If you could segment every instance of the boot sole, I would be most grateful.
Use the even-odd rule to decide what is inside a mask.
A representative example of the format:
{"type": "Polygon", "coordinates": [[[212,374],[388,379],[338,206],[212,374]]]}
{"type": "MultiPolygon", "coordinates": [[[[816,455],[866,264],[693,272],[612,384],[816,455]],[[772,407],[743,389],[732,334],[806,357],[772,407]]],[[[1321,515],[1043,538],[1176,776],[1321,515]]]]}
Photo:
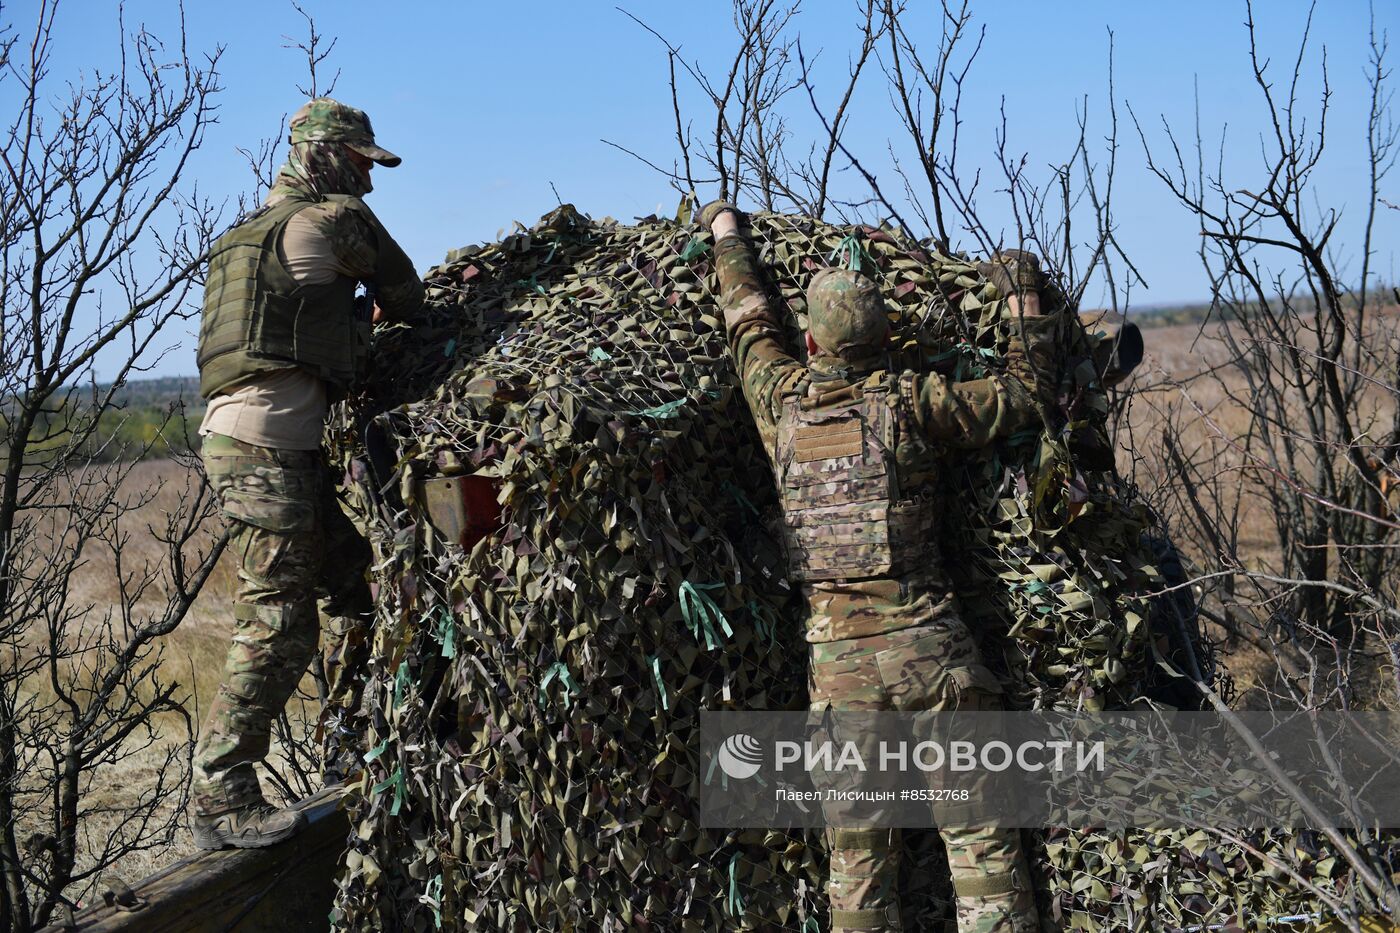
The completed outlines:
{"type": "Polygon", "coordinates": [[[286,830],[273,835],[263,834],[233,834],[196,826],[192,828],[195,846],[201,850],[214,851],[231,848],[244,849],[265,848],[287,840],[298,834],[307,825],[303,818],[286,830]]]}

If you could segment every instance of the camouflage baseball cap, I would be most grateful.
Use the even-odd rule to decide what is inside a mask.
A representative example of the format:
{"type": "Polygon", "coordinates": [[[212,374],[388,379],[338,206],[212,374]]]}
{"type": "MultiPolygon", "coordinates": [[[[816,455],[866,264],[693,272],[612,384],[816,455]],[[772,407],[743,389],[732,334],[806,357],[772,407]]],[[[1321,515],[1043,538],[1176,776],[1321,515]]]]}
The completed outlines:
{"type": "Polygon", "coordinates": [[[329,98],[315,98],[303,105],[292,117],[289,124],[291,144],[312,141],[336,141],[343,142],[360,154],[386,167],[394,167],[401,163],[400,157],[376,145],[370,121],[364,112],[329,98]]]}
{"type": "Polygon", "coordinates": [[[862,349],[881,350],[888,339],[889,323],[884,304],[877,286],[872,280],[856,271],[844,269],[826,269],[818,273],[809,285],[807,296],[810,335],[817,345],[827,352],[843,355],[852,350],[862,349]]]}

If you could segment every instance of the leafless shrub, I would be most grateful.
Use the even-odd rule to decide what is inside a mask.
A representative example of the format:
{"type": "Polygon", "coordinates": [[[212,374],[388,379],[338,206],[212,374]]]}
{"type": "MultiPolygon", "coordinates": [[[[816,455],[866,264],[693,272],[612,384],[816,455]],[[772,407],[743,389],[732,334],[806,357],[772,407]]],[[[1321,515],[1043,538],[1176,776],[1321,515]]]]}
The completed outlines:
{"type": "Polygon", "coordinates": [[[121,20],[121,59],[116,69],[69,82],[52,75],[58,2],[43,2],[29,37],[6,34],[0,44],[0,80],[17,106],[0,154],[0,709],[0,929],[25,931],[62,915],[122,856],[166,843],[174,832],[187,785],[189,742],[168,747],[154,780],[117,812],[95,791],[121,759],[153,746],[171,730],[193,732],[185,704],[189,688],[162,670],[163,641],[184,619],[224,545],[200,534],[213,509],[208,491],[192,462],[177,506],[143,527],[131,519],[161,490],[130,481],[136,449],[117,457],[94,456],[92,442],[99,416],[114,409],[122,385],[158,362],[162,337],[194,313],[190,297],[219,221],[219,207],[181,184],[184,171],[216,118],[219,51],[198,60],[185,49],[183,29],[173,46],[121,20]],[[111,555],[110,605],[83,599],[76,583],[91,570],[97,548],[111,555]],[[158,542],[157,553],[142,556],[128,544],[139,536],[158,542]],[[98,367],[111,378],[99,385],[98,367]]]}
{"type": "MultiPolygon", "coordinates": [[[[1165,119],[1155,141],[1133,116],[1151,170],[1201,226],[1200,259],[1212,282],[1210,316],[1196,340],[1213,348],[1214,364],[1184,378],[1161,373],[1140,383],[1133,403],[1151,411],[1136,421],[1135,472],[1198,558],[1202,610],[1226,635],[1272,659],[1248,699],[1256,706],[1297,710],[1395,708],[1400,697],[1400,592],[1400,527],[1393,493],[1400,447],[1400,325],[1373,273],[1374,231],[1384,181],[1395,163],[1400,135],[1393,121],[1384,34],[1369,33],[1369,115],[1364,143],[1369,197],[1353,218],[1318,199],[1315,179],[1326,170],[1331,96],[1325,48],[1317,54],[1318,86],[1310,91],[1305,77],[1313,59],[1310,15],[1290,68],[1280,73],[1259,46],[1253,6],[1246,2],[1249,63],[1264,124],[1257,173],[1249,183],[1225,177],[1224,140],[1211,152],[1197,122],[1194,145],[1184,145],[1165,119]],[[1251,524],[1264,527],[1263,541],[1246,537],[1251,524]]],[[[1400,913],[1400,894],[1384,861],[1379,829],[1346,837],[1333,830],[1327,836],[1370,902],[1400,913]]],[[[1208,691],[1210,703],[1225,716],[1231,715],[1219,696],[1208,691]]],[[[1350,928],[1359,929],[1354,911],[1339,914],[1350,928]]]]}
{"type": "Polygon", "coordinates": [[[1145,481],[1197,549],[1206,572],[1207,612],[1233,637],[1255,640],[1280,658],[1280,678],[1273,686],[1282,702],[1352,707],[1365,670],[1395,652],[1400,526],[1389,500],[1400,444],[1400,392],[1396,382],[1400,329],[1372,270],[1374,226],[1383,182],[1395,162],[1399,138],[1389,110],[1385,36],[1370,35],[1368,152],[1369,194],[1348,245],[1342,212],[1316,201],[1314,179],[1324,169],[1331,97],[1324,49],[1315,103],[1304,100],[1310,36],[1305,30],[1291,68],[1280,83],[1257,43],[1253,10],[1247,4],[1251,70],[1266,124],[1257,179],[1246,187],[1226,177],[1197,128],[1192,163],[1171,127],[1163,125],[1164,145],[1153,146],[1135,117],[1151,169],[1202,226],[1200,258],[1212,281],[1211,327],[1197,335],[1202,344],[1214,342],[1217,364],[1185,379],[1161,375],[1140,387],[1139,394],[1157,413],[1155,431],[1137,439],[1145,481]],[[1251,509],[1266,517],[1270,537],[1266,549],[1244,546],[1242,516],[1251,509]]]}
{"type": "Polygon", "coordinates": [[[680,193],[694,196],[701,187],[740,203],[851,223],[892,224],[945,250],[971,249],[985,255],[1007,246],[1038,251],[1075,302],[1093,282],[1106,292],[1114,311],[1126,311],[1129,290],[1141,282],[1136,270],[1118,245],[1111,206],[1117,155],[1117,109],[1113,102],[1111,33],[1108,125],[1102,153],[1090,144],[1090,109],[1087,97],[1079,111],[1079,135],[1065,159],[1035,168],[1027,155],[1014,151],[1005,118],[995,141],[996,168],[1001,176],[992,192],[980,170],[967,168],[962,95],[981,49],[985,28],[975,24],[970,3],[945,0],[935,9],[939,30],[936,47],[929,52],[914,38],[906,4],[900,0],[860,0],[852,5],[853,40],[844,72],[830,96],[819,86],[815,66],[825,51],[804,49],[799,36],[801,4],[771,0],[735,0],[733,16],[737,48],[721,74],[682,56],[682,49],[631,13],[625,13],[662,42],[666,48],[679,156],[669,169],[616,142],[608,142],[663,174],[680,193]],[[849,144],[846,133],[853,113],[872,102],[871,76],[883,76],[883,95],[904,135],[862,146],[849,144]],[[682,102],[685,93],[675,64],[708,104],[701,117],[690,118],[682,102]],[[820,132],[803,139],[793,128],[816,117],[820,132]],[[712,130],[696,132],[696,120],[712,116],[712,130]],[[837,186],[837,176],[854,179],[837,186]]]}

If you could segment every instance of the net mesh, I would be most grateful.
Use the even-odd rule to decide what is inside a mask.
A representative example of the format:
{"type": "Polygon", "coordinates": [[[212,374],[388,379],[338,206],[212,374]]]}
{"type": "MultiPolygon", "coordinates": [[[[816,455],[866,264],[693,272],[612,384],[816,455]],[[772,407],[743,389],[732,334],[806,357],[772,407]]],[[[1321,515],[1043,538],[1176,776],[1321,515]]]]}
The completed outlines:
{"type": "MultiPolygon", "coordinates": [[[[456,251],[427,277],[429,301],[415,318],[379,328],[369,389],[338,412],[329,434],[349,473],[351,501],[375,548],[376,625],[363,703],[338,715],[364,738],[365,767],[349,788],[353,831],[331,920],[337,930],[824,930],[824,850],[819,833],[708,830],[698,826],[698,790],[714,777],[697,752],[700,709],[802,709],[806,695],[802,602],[786,582],[771,469],[738,387],[719,316],[709,236],[690,223],[650,218],[629,225],[588,219],[566,206],[493,244],[456,251]],[[465,474],[490,491],[500,521],[453,541],[429,520],[428,481],[465,474]]],[[[943,476],[948,550],[967,618],[1020,708],[1124,708],[1147,697],[1179,702],[1182,679],[1163,672],[1197,644],[1189,601],[1149,604],[1140,594],[1161,587],[1174,556],[1153,533],[1152,515],[1104,463],[1106,403],[1079,320],[1061,313],[1063,431],[1029,431],[978,454],[958,453],[943,476]]],[[[1300,837],[1275,832],[1233,845],[1188,834],[1050,832],[1035,844],[1045,909],[1076,929],[1163,929],[1156,917],[1186,924],[1311,912],[1314,898],[1247,851],[1299,846],[1300,837]]],[[[803,325],[805,281],[827,264],[862,268],[879,282],[891,310],[896,362],[970,380],[997,370],[1008,343],[1009,312],[972,263],[875,228],[840,228],[801,218],[755,214],[750,235],[772,279],[772,298],[795,333],[803,325]]],[[[932,930],[949,918],[946,871],[936,833],[911,834],[904,872],[905,924],[932,930]]],[[[1314,882],[1347,889],[1346,873],[1320,873],[1314,882]]],[[[1046,312],[1060,314],[1066,299],[1049,289],[1046,312]]]]}

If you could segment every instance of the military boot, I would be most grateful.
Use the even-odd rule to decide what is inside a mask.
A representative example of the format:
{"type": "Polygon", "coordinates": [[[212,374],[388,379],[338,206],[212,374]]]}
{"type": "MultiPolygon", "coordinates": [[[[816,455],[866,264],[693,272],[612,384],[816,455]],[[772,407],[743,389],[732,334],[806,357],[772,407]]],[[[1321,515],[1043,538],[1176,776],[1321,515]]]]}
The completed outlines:
{"type": "Polygon", "coordinates": [[[306,826],[306,818],[300,811],[278,808],[263,800],[246,806],[208,815],[195,813],[191,820],[194,839],[198,848],[213,850],[227,848],[259,848],[276,844],[293,836],[306,826]]]}

